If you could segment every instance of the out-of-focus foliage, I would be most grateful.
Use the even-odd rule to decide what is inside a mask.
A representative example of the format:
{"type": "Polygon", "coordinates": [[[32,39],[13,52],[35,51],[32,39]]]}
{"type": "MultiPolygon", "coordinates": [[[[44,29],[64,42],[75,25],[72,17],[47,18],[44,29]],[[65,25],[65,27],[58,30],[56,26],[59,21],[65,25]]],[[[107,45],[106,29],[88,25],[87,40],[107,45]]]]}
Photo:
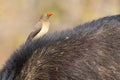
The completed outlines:
{"type": "Polygon", "coordinates": [[[32,30],[34,25],[38,20],[41,14],[43,14],[49,12],[54,12],[55,15],[51,18],[51,26],[50,31],[58,30],[69,28],[71,28],[82,23],[105,16],[119,14],[120,12],[120,0],[0,0],[0,60],[1,58],[0,64],[3,64],[4,60],[6,60],[10,54],[11,53],[19,46],[24,42],[27,36],[31,31],[32,30]]]}

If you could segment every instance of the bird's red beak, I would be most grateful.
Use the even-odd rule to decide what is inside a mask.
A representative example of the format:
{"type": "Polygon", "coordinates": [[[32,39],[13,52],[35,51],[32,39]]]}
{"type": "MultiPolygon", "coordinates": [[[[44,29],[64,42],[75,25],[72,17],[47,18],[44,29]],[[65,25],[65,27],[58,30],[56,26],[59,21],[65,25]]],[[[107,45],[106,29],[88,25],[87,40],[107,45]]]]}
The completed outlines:
{"type": "Polygon", "coordinates": [[[54,15],[52,12],[50,13],[48,13],[47,16],[49,17],[54,15]]]}

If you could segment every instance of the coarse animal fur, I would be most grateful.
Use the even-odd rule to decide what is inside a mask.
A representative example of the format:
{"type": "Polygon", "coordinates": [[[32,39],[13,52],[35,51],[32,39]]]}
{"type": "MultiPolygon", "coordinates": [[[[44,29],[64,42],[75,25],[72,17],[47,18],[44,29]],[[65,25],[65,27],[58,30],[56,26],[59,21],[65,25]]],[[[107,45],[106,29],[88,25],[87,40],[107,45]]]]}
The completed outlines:
{"type": "Polygon", "coordinates": [[[11,57],[6,63],[6,64],[3,68],[0,73],[0,80],[120,80],[120,15],[115,15],[117,16],[111,16],[102,18],[76,27],[72,30],[68,30],[60,32],[57,32],[53,34],[47,34],[44,36],[27,44],[23,45],[20,49],[17,49],[11,57]]]}

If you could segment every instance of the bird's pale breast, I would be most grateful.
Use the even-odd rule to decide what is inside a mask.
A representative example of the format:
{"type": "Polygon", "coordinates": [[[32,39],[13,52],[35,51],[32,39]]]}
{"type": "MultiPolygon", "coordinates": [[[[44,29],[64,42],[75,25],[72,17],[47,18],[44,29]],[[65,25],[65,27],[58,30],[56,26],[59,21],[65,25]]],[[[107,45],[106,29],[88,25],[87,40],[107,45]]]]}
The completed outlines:
{"type": "Polygon", "coordinates": [[[39,38],[37,37],[41,37],[47,33],[49,29],[49,23],[43,23],[42,25],[42,29],[41,30],[37,35],[36,37],[39,38]]]}

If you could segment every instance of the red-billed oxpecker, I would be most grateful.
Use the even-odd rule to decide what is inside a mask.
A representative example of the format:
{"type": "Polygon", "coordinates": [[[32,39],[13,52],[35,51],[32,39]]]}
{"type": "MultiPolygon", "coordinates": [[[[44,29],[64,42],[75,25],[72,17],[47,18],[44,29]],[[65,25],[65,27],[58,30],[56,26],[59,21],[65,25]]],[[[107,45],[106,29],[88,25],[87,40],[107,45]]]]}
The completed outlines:
{"type": "Polygon", "coordinates": [[[53,14],[54,13],[49,13],[46,15],[42,15],[37,23],[34,27],[35,28],[29,35],[26,41],[26,43],[30,42],[31,41],[35,38],[41,37],[48,32],[50,23],[49,20],[49,19],[53,14]]]}

